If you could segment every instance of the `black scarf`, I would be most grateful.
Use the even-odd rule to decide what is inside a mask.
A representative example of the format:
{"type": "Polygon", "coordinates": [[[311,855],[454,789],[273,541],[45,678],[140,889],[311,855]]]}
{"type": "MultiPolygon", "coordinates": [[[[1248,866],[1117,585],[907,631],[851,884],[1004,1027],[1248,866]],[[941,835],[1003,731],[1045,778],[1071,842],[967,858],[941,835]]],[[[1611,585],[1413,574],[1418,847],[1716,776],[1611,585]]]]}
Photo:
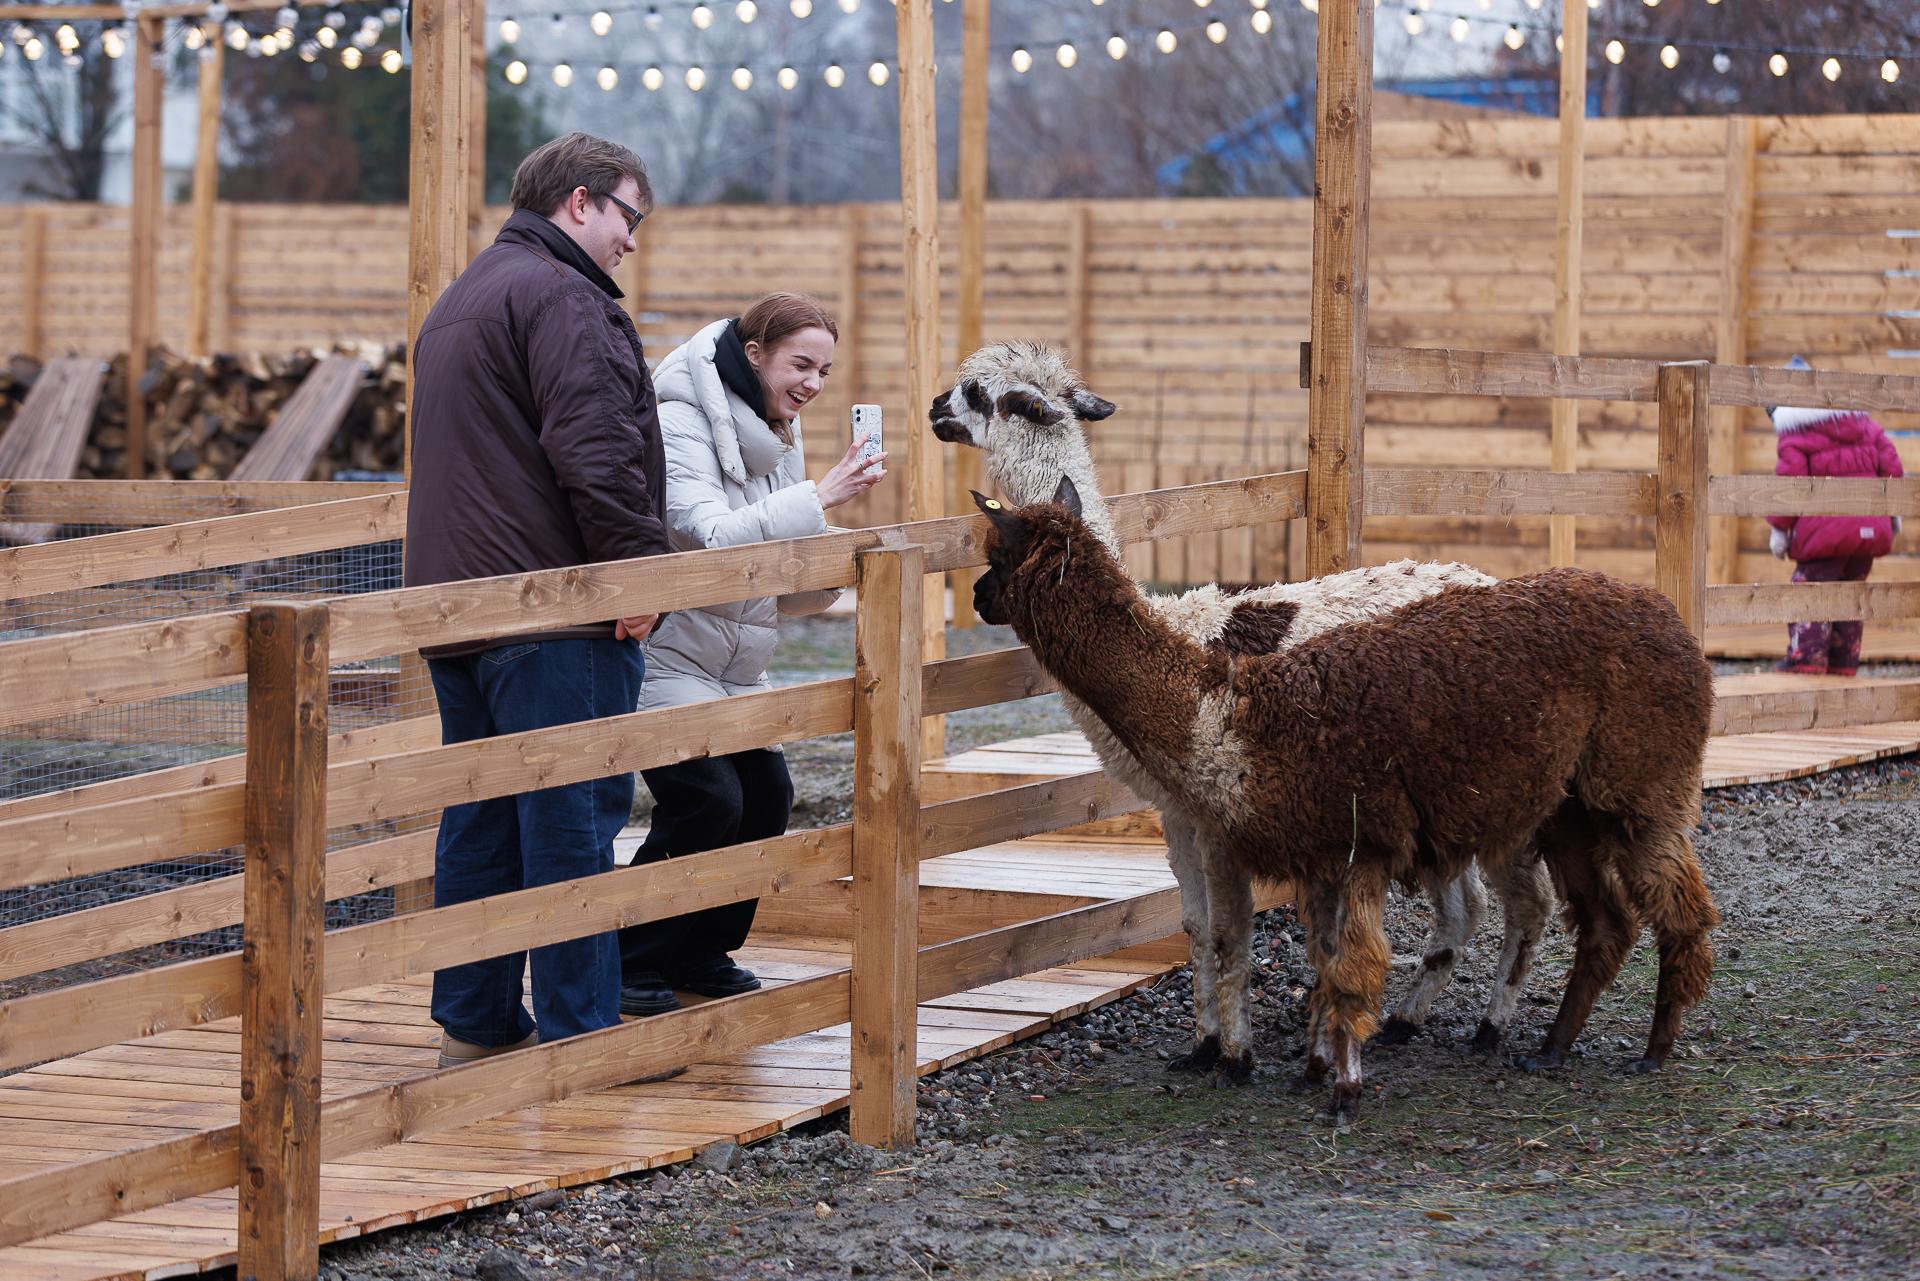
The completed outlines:
{"type": "Polygon", "coordinates": [[[625,295],[610,277],[586,252],[583,248],[550,219],[526,209],[516,209],[502,226],[498,239],[523,243],[534,242],[554,257],[580,273],[611,298],[617,300],[625,295]]]}
{"type": "Polygon", "coordinates": [[[771,425],[776,422],[766,413],[762,384],[748,357],[740,331],[740,318],[732,318],[718,337],[715,354],[716,367],[724,385],[741,399],[752,412],[771,425]]]}

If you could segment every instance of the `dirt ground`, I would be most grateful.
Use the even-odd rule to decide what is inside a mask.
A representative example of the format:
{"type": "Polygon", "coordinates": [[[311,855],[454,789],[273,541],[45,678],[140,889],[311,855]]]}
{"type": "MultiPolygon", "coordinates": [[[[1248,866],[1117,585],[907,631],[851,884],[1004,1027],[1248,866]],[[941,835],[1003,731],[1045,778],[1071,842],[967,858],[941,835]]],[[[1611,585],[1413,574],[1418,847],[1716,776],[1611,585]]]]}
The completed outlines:
{"type": "MultiPolygon", "coordinates": [[[[1653,960],[1645,943],[1599,1006],[1568,1068],[1531,1076],[1508,1064],[1545,1032],[1571,952],[1562,933],[1551,935],[1501,1057],[1477,1059],[1462,1048],[1478,1020],[1500,925],[1490,918],[1422,1038],[1367,1053],[1369,1088],[1359,1125],[1336,1133],[1319,1097],[1289,1094],[1310,977],[1291,917],[1269,913],[1256,941],[1258,1071],[1252,1083],[1228,1089],[1164,1070],[1191,1035],[1184,974],[990,1058],[923,1080],[921,1142],[913,1151],[875,1152],[852,1144],[835,1118],[691,1165],[462,1215],[326,1250],[322,1275],[333,1278],[915,1278],[1049,1279],[1443,1277],[1875,1278],[1920,1276],[1920,1032],[1919,770],[1909,758],[1788,784],[1711,794],[1698,841],[1724,921],[1712,994],[1690,1017],[1673,1061],[1657,1076],[1626,1076],[1651,1019],[1653,960]]],[[[808,823],[835,821],[848,764],[826,743],[794,753],[808,823]]],[[[957,722],[959,745],[1065,727],[1051,699],[957,722]]],[[[818,623],[790,638],[789,678],[839,662],[838,624],[818,623]]],[[[1389,913],[1397,953],[1413,954],[1424,934],[1424,905],[1398,898],[1389,913]]],[[[1409,980],[1398,968],[1388,999],[1409,980]]]]}

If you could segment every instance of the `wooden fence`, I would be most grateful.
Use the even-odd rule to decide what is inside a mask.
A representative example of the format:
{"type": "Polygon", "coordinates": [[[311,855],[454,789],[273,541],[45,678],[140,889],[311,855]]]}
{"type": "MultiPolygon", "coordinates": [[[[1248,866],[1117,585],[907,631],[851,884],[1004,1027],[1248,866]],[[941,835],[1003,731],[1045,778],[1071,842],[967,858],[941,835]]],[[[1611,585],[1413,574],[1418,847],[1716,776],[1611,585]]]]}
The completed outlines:
{"type": "MultiPolygon", "coordinates": [[[[1899,372],[1920,343],[1920,239],[1894,235],[1920,226],[1920,115],[1590,121],[1586,132],[1584,347],[1596,355],[1782,362],[1797,351],[1823,370],[1899,372]]],[[[1304,399],[1293,379],[1295,345],[1307,336],[1312,204],[1306,200],[996,201],[987,223],[985,333],[1060,342],[1122,412],[1099,429],[1095,447],[1111,488],[1140,490],[1304,465],[1304,399]]],[[[1373,143],[1370,309],[1373,342],[1545,350],[1549,349],[1558,134],[1553,119],[1377,123],[1373,143]]],[[[772,287],[812,290],[837,311],[844,331],[839,368],[808,422],[810,462],[819,470],[839,455],[851,402],[884,403],[894,433],[919,430],[923,406],[904,404],[902,252],[897,206],[662,208],[619,273],[653,356],[772,287]]],[[[380,207],[229,206],[221,208],[214,338],[223,347],[273,348],[338,339],[394,339],[405,327],[406,212],[380,207]]],[[[43,237],[0,235],[0,317],[0,346],[104,352],[124,343],[127,257],[124,210],[62,206],[0,210],[0,229],[58,215],[43,237]]],[[[1369,401],[1369,451],[1374,461],[1403,466],[1546,467],[1549,454],[1546,402],[1377,393],[1369,401]]],[[[1370,534],[1380,558],[1409,554],[1467,560],[1503,575],[1546,565],[1546,524],[1533,517],[1473,525],[1436,517],[1381,517],[1370,534]]],[[[1285,577],[1285,548],[1232,530],[1155,548],[1155,577],[1173,581],[1285,577]]],[[[1576,454],[1580,470],[1648,470],[1655,460],[1656,420],[1650,404],[1591,405],[1576,454]]],[[[1651,582],[1653,527],[1641,518],[1599,515],[1581,521],[1580,544],[1610,570],[1651,582]]],[[[177,344],[185,333],[186,210],[170,210],[160,265],[162,337],[177,344]]],[[[1751,408],[1715,439],[1713,466],[1720,473],[1772,471],[1771,433],[1751,408]]],[[[1767,572],[1764,529],[1749,519],[1726,578],[1754,580],[1767,572]]],[[[884,486],[845,518],[876,526],[899,519],[899,487],[884,486]]],[[[1883,576],[1920,579],[1920,561],[1902,553],[1882,563],[1883,576]]],[[[942,220],[943,273],[952,280],[956,224],[950,208],[942,220]]],[[[1890,413],[1888,427],[1920,431],[1920,414],[1890,413]]],[[[951,315],[940,329],[953,359],[951,315]]]]}
{"type": "MultiPolygon", "coordinates": [[[[280,603],[0,644],[0,726],[240,680],[248,684],[245,760],[148,775],[0,806],[0,886],[32,886],[243,842],[245,875],[195,889],[191,913],[167,895],[104,909],[81,927],[39,924],[0,931],[0,965],[14,975],[237,919],[244,923],[243,951],[0,1001],[0,1069],[240,1014],[246,1082],[239,1123],[0,1180],[0,1246],[238,1183],[242,1274],[299,1271],[315,1250],[319,1162],[851,1019],[853,1026],[852,1124],[856,1137],[886,1143],[912,1136],[915,1002],[1174,934],[1180,918],[1171,889],[921,947],[915,890],[919,860],[1135,809],[1139,802],[1098,772],[934,804],[921,803],[920,719],[1045,692],[1051,683],[1021,648],[923,664],[919,642],[921,576],[979,565],[984,521],[960,517],[811,538],[303,603],[280,603]],[[855,922],[850,969],[321,1102],[320,995],[688,911],[851,877],[855,922]],[[328,734],[330,664],[594,620],[732,601],[748,582],[755,593],[858,587],[854,677],[443,747],[426,724],[406,721],[353,741],[328,734]],[[420,876],[431,867],[430,833],[403,833],[328,854],[327,829],[401,821],[448,805],[849,730],[855,735],[857,788],[852,822],[326,933],[327,899],[420,876]]],[[[1920,482],[1709,477],[1710,410],[1777,402],[1920,411],[1920,378],[1381,347],[1368,352],[1367,385],[1391,395],[1540,396],[1654,406],[1659,449],[1653,472],[1562,475],[1535,470],[1353,469],[1371,514],[1476,519],[1555,514],[1651,519],[1658,579],[1691,626],[1818,615],[1913,616],[1920,590],[1873,583],[1708,588],[1706,518],[1764,510],[1920,514],[1920,482]]],[[[243,562],[291,545],[349,547],[391,538],[405,495],[392,492],[92,540],[0,551],[0,577],[21,592],[112,581],[116,560],[147,575],[243,562]]],[[[1288,522],[1308,513],[1304,472],[1290,471],[1113,499],[1116,528],[1128,544],[1288,522]]],[[[1920,717],[1920,684],[1835,686],[1720,700],[1716,733],[1920,717]]]]}

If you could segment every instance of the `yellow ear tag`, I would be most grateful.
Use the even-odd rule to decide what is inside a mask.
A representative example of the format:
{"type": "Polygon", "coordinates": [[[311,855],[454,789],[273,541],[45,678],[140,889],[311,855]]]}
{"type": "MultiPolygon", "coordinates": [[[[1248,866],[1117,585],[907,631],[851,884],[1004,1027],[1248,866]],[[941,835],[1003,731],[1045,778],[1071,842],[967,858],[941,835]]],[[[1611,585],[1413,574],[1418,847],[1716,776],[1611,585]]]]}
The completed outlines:
{"type": "Polygon", "coordinates": [[[987,499],[984,504],[988,509],[997,511],[1002,509],[1002,504],[997,500],[991,499],[987,499]]]}

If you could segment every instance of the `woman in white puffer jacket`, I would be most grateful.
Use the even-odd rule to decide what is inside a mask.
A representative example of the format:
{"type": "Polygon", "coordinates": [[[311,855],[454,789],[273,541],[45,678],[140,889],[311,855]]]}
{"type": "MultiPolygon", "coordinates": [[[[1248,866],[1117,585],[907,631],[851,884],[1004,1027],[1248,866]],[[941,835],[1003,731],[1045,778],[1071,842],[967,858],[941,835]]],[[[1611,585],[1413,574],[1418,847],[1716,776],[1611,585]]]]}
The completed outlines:
{"type": "MultiPolygon", "coordinates": [[[[827,532],[825,511],[865,493],[885,475],[884,454],[863,462],[851,442],[845,455],[818,483],[806,479],[798,413],[818,394],[833,362],[838,327],[816,301],[802,295],[777,292],[758,301],[739,318],[712,323],[666,357],[653,374],[666,459],[666,503],[672,547],[681,551],[803,537],[827,532]]],[[[779,835],[785,832],[794,793],[782,752],[765,748],[641,771],[655,802],[650,832],[634,861],[646,863],[779,835]]],[[[646,669],[640,704],[643,711],[730,696],[768,687],[766,668],[777,641],[778,616],[818,613],[838,596],[831,591],[792,594],[668,614],[645,642],[646,669]]],[[[731,995],[759,987],[757,978],[729,958],[748,935],[756,904],[752,900],[621,930],[623,1014],[645,1016],[678,1008],[675,988],[710,996],[731,995]]]]}

